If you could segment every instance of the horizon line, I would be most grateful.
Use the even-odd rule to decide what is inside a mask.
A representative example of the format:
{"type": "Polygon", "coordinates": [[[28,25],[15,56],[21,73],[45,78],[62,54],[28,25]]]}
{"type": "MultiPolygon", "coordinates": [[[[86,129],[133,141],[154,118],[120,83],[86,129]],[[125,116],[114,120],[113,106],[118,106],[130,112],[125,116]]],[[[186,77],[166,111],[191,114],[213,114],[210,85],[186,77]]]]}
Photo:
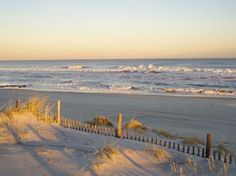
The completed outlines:
{"type": "Polygon", "coordinates": [[[38,58],[22,59],[24,58],[16,59],[0,59],[0,61],[61,61],[65,60],[69,61],[74,60],[199,60],[215,60],[226,59],[231,60],[236,59],[236,57],[182,57],[172,57],[170,58],[42,58],[38,58]]]}

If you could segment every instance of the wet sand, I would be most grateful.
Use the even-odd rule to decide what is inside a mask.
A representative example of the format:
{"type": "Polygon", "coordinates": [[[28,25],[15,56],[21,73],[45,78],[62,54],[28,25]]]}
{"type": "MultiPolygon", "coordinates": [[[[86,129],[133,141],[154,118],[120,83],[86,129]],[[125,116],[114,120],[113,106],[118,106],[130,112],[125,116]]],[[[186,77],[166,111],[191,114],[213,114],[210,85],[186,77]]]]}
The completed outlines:
{"type": "Polygon", "coordinates": [[[0,107],[10,100],[14,100],[18,98],[23,99],[27,99],[28,97],[33,95],[48,96],[51,101],[55,101],[59,98],[62,102],[62,115],[69,118],[80,119],[78,120],[85,121],[93,118],[97,115],[104,115],[110,117],[115,123],[118,112],[122,112],[124,121],[125,122],[134,117],[140,119],[149,129],[156,128],[166,129],[179,135],[196,135],[204,139],[207,132],[212,133],[214,141],[224,142],[230,149],[236,152],[236,98],[223,98],[191,97],[170,96],[154,95],[156,96],[133,95],[109,94],[85,93],[55,92],[45,92],[24,90],[6,89],[0,89],[0,107]]]}

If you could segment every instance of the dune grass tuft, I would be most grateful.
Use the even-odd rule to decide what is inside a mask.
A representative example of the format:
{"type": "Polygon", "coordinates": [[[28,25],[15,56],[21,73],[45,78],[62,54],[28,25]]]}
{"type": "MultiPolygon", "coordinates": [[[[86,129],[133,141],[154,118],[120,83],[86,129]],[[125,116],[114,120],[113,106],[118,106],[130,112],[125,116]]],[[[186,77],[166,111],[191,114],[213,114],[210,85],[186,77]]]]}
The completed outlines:
{"type": "Polygon", "coordinates": [[[188,136],[186,137],[179,137],[182,141],[183,144],[190,145],[204,145],[204,142],[202,140],[195,136],[188,136]]]}
{"type": "Polygon", "coordinates": [[[29,112],[35,116],[39,120],[43,120],[49,122],[53,122],[53,118],[50,114],[50,108],[51,110],[53,106],[49,105],[47,102],[47,97],[43,97],[33,96],[28,99],[28,101],[24,102],[19,100],[20,104],[19,102],[18,107],[15,107],[13,104],[8,106],[8,107],[5,112],[5,115],[10,118],[11,118],[16,114],[24,113],[29,112]]]}
{"type": "Polygon", "coordinates": [[[18,107],[13,106],[15,105],[10,104],[5,111],[5,115],[10,118],[16,113],[22,113],[26,112],[27,108],[26,110],[26,107],[24,103],[22,103],[18,105],[18,107]]]}
{"type": "Polygon", "coordinates": [[[160,161],[168,161],[172,156],[168,151],[162,148],[158,147],[154,145],[152,145],[152,147],[145,148],[146,151],[148,151],[152,152],[159,162],[160,161]]]}
{"type": "Polygon", "coordinates": [[[113,125],[110,119],[107,117],[99,115],[100,116],[95,117],[94,119],[90,121],[86,121],[85,123],[92,125],[106,126],[113,127],[113,125]]]}
{"type": "Polygon", "coordinates": [[[103,147],[99,152],[99,156],[100,158],[104,158],[113,159],[111,158],[115,155],[118,155],[119,153],[119,149],[116,147],[112,145],[107,145],[103,147]]]}
{"type": "Polygon", "coordinates": [[[230,153],[230,152],[223,143],[219,143],[216,147],[216,148],[218,152],[230,153]]]}
{"type": "Polygon", "coordinates": [[[225,154],[229,154],[233,156],[234,157],[236,157],[236,155],[234,154],[235,153],[228,149],[227,148],[222,142],[218,144],[215,146],[215,147],[218,153],[219,152],[225,154]]]}
{"type": "Polygon", "coordinates": [[[130,129],[141,130],[147,130],[147,128],[143,123],[138,120],[134,118],[135,119],[131,119],[127,124],[125,124],[124,128],[130,129]]]}
{"type": "Polygon", "coordinates": [[[114,141],[109,144],[105,144],[101,149],[97,150],[97,157],[93,160],[92,165],[92,167],[99,167],[105,163],[109,162],[115,158],[116,157],[120,155],[120,148],[117,142],[119,141],[114,141]]]}
{"type": "Polygon", "coordinates": [[[37,96],[33,96],[32,98],[31,96],[26,104],[26,109],[30,112],[34,114],[34,115],[38,117],[46,115],[45,114],[45,112],[47,104],[47,97],[45,97],[41,98],[37,96]]]}
{"type": "Polygon", "coordinates": [[[160,136],[165,138],[174,139],[177,137],[170,132],[170,131],[158,129],[153,129],[152,131],[156,133],[160,136]]]}

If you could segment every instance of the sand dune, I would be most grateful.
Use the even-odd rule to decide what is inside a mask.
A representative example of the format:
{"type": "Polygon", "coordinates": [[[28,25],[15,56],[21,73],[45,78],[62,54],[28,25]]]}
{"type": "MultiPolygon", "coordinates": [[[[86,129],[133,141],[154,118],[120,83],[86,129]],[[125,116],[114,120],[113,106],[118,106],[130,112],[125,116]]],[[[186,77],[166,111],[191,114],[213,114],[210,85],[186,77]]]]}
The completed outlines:
{"type": "MultiPolygon", "coordinates": [[[[23,175],[53,175],[57,176],[72,175],[92,176],[107,175],[128,175],[133,176],[146,175],[148,176],[161,175],[165,176],[170,175],[189,175],[195,172],[195,175],[211,175],[222,174],[224,165],[220,162],[214,162],[217,168],[210,170],[208,160],[197,158],[191,158],[181,153],[165,150],[171,157],[158,158],[153,152],[152,147],[141,142],[125,140],[118,140],[111,137],[77,131],[63,128],[55,124],[51,124],[39,121],[38,122],[36,117],[30,113],[25,112],[23,113],[15,113],[10,119],[2,113],[0,116],[0,159],[0,172],[2,176],[23,175]],[[115,142],[118,152],[110,157],[105,157],[101,160],[98,158],[101,148],[115,142]]],[[[227,174],[232,175],[236,173],[236,168],[232,165],[227,170],[227,174]]]]}

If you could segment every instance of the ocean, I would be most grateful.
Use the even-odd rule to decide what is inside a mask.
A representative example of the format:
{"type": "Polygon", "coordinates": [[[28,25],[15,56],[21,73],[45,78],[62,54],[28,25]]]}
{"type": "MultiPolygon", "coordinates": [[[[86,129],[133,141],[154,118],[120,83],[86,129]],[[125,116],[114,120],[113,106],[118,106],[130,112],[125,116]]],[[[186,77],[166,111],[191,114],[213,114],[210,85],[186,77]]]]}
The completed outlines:
{"type": "Polygon", "coordinates": [[[219,96],[236,97],[236,59],[162,59],[141,59],[139,60],[75,60],[41,61],[0,61],[0,87],[21,87],[21,89],[27,89],[47,91],[89,92],[104,93],[137,94],[148,95],[162,94],[171,95],[184,95],[207,96],[219,96]]]}

